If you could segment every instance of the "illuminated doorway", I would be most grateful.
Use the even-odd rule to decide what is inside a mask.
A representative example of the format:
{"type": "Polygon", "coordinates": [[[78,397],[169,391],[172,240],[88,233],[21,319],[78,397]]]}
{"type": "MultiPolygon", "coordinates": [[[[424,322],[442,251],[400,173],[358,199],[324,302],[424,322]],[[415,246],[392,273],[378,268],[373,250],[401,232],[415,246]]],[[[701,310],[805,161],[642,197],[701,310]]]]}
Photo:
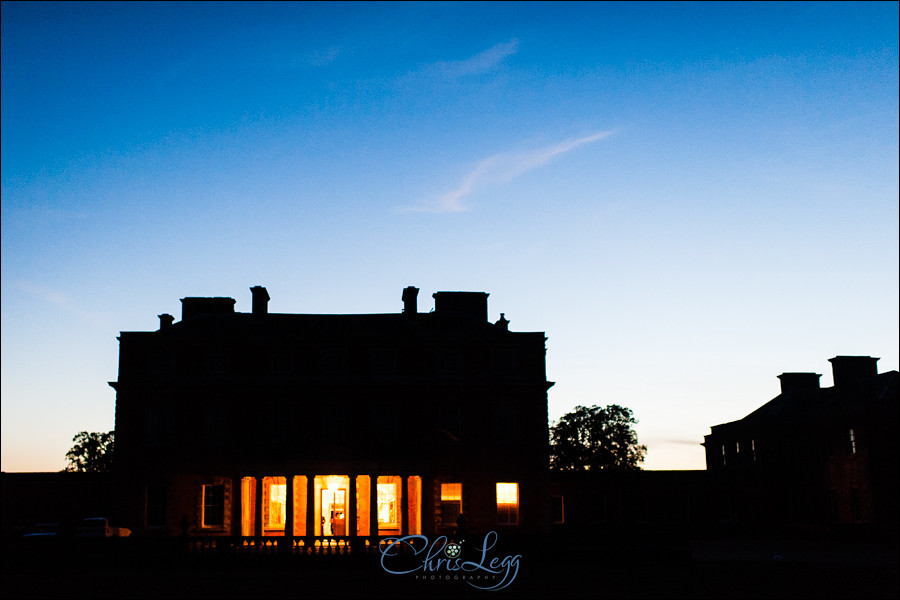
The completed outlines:
{"type": "Polygon", "coordinates": [[[286,477],[266,477],[264,480],[264,527],[266,533],[279,533],[283,535],[286,522],[287,492],[286,477]]]}
{"type": "Polygon", "coordinates": [[[348,503],[349,477],[340,475],[315,476],[315,507],[316,511],[315,536],[349,536],[348,525],[349,508],[348,503]]]}
{"type": "Polygon", "coordinates": [[[402,481],[400,477],[394,476],[380,476],[377,480],[377,518],[379,535],[400,534],[400,508],[399,489],[402,481]]]}

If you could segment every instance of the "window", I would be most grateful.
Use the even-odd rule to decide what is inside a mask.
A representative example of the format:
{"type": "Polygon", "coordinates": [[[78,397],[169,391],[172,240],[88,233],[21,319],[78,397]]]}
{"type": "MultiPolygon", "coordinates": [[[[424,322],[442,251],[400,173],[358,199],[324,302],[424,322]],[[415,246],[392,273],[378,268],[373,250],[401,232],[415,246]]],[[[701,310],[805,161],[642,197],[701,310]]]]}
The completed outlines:
{"type": "Polygon", "coordinates": [[[438,373],[445,375],[454,375],[460,372],[460,365],[461,361],[459,352],[455,350],[444,349],[437,352],[437,367],[438,373]]]}
{"type": "Polygon", "coordinates": [[[392,527],[397,527],[399,522],[398,517],[397,486],[395,482],[383,483],[378,482],[377,485],[377,510],[379,526],[392,527]]]}
{"type": "Polygon", "coordinates": [[[455,525],[462,511],[462,483],[441,483],[441,521],[443,525],[455,525]]]}
{"type": "Polygon", "coordinates": [[[499,407],[494,410],[494,430],[496,443],[512,443],[516,441],[517,437],[517,419],[516,410],[512,407],[499,407]]]}
{"type": "Polygon", "coordinates": [[[496,488],[498,516],[498,522],[501,524],[514,525],[518,524],[518,483],[497,483],[496,488]]]}
{"type": "Polygon", "coordinates": [[[224,517],[225,485],[203,485],[203,506],[202,525],[205,527],[220,527],[224,525],[224,517]]]}
{"type": "Polygon", "coordinates": [[[722,444],[721,449],[721,457],[722,467],[726,466],[727,462],[726,457],[726,448],[724,444],[722,444]]]}
{"type": "Polygon", "coordinates": [[[839,507],[838,492],[834,489],[830,489],[830,498],[831,516],[833,522],[839,522],[839,507]]]}
{"type": "Polygon", "coordinates": [[[286,521],[287,491],[286,477],[266,477],[264,480],[264,507],[266,519],[264,524],[267,529],[275,529],[280,530],[284,529],[286,521]]]}
{"type": "Polygon", "coordinates": [[[751,440],[751,447],[752,461],[755,462],[757,461],[757,456],[756,449],[755,440],[751,440]]]}
{"type": "Polygon", "coordinates": [[[320,372],[324,374],[340,374],[344,372],[344,351],[341,349],[326,349],[321,352],[319,357],[320,361],[320,372]]]}
{"type": "Polygon", "coordinates": [[[551,510],[552,522],[558,524],[564,523],[564,500],[563,496],[551,496],[551,510]]]}
{"type": "Polygon", "coordinates": [[[373,372],[377,375],[388,375],[396,372],[396,351],[392,349],[376,349],[373,353],[373,372]]]}
{"type": "Polygon", "coordinates": [[[851,487],[850,492],[850,501],[851,517],[854,522],[861,522],[862,520],[861,499],[859,487],[851,487]]]}
{"type": "Polygon", "coordinates": [[[166,374],[174,371],[174,358],[172,354],[167,352],[159,352],[153,357],[152,364],[152,370],[157,373],[166,374]]]}
{"type": "Polygon", "coordinates": [[[219,374],[223,374],[227,372],[229,367],[228,358],[224,352],[213,350],[207,358],[207,371],[210,373],[219,374]]]}
{"type": "MultiPolygon", "coordinates": [[[[346,407],[334,401],[322,404],[319,421],[321,429],[321,442],[328,444],[343,444],[346,440],[345,424],[346,420],[346,407]]],[[[280,420],[276,423],[281,424],[280,420]]]]}
{"type": "Polygon", "coordinates": [[[259,430],[266,435],[265,441],[269,444],[278,446],[284,443],[288,438],[288,420],[283,418],[289,414],[292,407],[287,407],[283,401],[270,401],[260,406],[260,412],[265,415],[266,427],[259,430]]]}
{"type": "Polygon", "coordinates": [[[149,527],[160,527],[166,525],[167,503],[167,491],[165,486],[152,485],[147,487],[146,506],[146,525],[149,527]]]}
{"type": "Polygon", "coordinates": [[[204,416],[204,438],[206,443],[211,444],[220,444],[226,441],[227,433],[227,414],[224,408],[214,407],[206,410],[204,416]]]}
{"type": "Polygon", "coordinates": [[[398,421],[398,410],[396,404],[389,402],[380,402],[374,406],[375,433],[377,442],[383,444],[392,444],[397,441],[398,421]]]}
{"type": "Polygon", "coordinates": [[[856,454],[856,436],[854,428],[850,428],[848,434],[848,454],[856,454]]]}
{"type": "Polygon", "coordinates": [[[287,351],[282,351],[272,355],[272,369],[275,374],[280,375],[287,375],[291,373],[293,369],[294,359],[292,354],[287,351]]]}
{"type": "Polygon", "coordinates": [[[439,439],[444,442],[453,443],[458,443],[461,439],[461,416],[459,408],[456,404],[447,403],[440,407],[439,422],[439,439]]]}
{"type": "Polygon", "coordinates": [[[495,349],[492,354],[493,372],[500,375],[507,375],[515,373],[517,369],[517,359],[514,353],[509,349],[495,349]]]}
{"type": "Polygon", "coordinates": [[[148,442],[152,444],[167,444],[170,440],[170,411],[167,407],[159,406],[153,406],[149,408],[148,417],[148,442]]]}

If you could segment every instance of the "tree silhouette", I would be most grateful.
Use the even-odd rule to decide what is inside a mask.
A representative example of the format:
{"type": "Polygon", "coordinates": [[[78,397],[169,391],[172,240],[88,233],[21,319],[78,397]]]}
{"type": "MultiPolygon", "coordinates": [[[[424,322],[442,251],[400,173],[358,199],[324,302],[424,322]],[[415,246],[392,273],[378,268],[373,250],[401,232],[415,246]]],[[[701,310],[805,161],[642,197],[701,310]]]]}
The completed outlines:
{"type": "Polygon", "coordinates": [[[81,431],[73,438],[74,446],[65,454],[68,461],[65,471],[74,472],[111,472],[114,450],[115,432],[91,432],[81,431]]]}
{"type": "Polygon", "coordinates": [[[630,409],[613,404],[604,408],[599,406],[586,407],[577,405],[575,410],[563,416],[551,429],[551,439],[550,462],[551,468],[563,470],[630,470],[639,469],[647,451],[646,446],[638,444],[637,435],[632,426],[638,422],[633,416],[630,409]]]}

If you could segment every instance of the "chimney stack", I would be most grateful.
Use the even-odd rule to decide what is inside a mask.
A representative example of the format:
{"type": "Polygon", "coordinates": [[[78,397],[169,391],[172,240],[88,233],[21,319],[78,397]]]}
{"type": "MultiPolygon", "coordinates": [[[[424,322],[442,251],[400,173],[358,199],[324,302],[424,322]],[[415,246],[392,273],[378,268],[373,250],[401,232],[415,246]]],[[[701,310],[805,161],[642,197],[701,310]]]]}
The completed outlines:
{"type": "Polygon", "coordinates": [[[260,316],[268,314],[268,302],[270,298],[265,287],[261,286],[255,286],[250,288],[252,295],[252,314],[260,316]]]}
{"type": "Polygon", "coordinates": [[[483,322],[487,320],[488,311],[487,300],[489,294],[484,292],[455,292],[443,291],[432,294],[435,300],[435,313],[446,315],[452,314],[461,315],[467,315],[483,322]]]}
{"type": "Polygon", "coordinates": [[[231,298],[219,297],[187,297],[182,299],[182,322],[200,315],[223,314],[232,314],[234,311],[235,300],[231,298]]]}
{"type": "Polygon", "coordinates": [[[804,390],[815,390],[820,389],[820,384],[819,379],[822,375],[814,373],[798,373],[783,373],[777,377],[781,382],[781,393],[783,394],[793,389],[804,390]]]}
{"type": "Polygon", "coordinates": [[[163,330],[171,326],[174,322],[174,318],[172,315],[163,313],[165,314],[158,315],[160,322],[159,330],[163,330]]]}
{"type": "Polygon", "coordinates": [[[876,377],[878,373],[876,364],[879,359],[867,356],[837,356],[828,360],[832,363],[834,385],[836,389],[852,390],[860,388],[863,383],[876,377]]]}
{"type": "Polygon", "coordinates": [[[417,297],[419,289],[413,286],[408,286],[402,291],[403,313],[407,315],[407,317],[414,317],[417,312],[417,297]]]}

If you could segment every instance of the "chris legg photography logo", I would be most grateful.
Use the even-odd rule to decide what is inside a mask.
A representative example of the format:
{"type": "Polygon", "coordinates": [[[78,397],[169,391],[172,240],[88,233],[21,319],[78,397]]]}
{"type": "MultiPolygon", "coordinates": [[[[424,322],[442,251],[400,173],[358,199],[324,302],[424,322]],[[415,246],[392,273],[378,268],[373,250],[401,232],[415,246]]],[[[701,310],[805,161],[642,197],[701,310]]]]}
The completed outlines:
{"type": "Polygon", "coordinates": [[[486,534],[481,544],[460,540],[450,540],[445,536],[440,536],[431,541],[424,534],[384,539],[381,546],[381,566],[388,574],[413,576],[420,581],[458,581],[483,590],[496,591],[508,587],[515,579],[518,574],[520,555],[491,555],[490,551],[497,544],[498,534],[493,531],[486,534]]]}

